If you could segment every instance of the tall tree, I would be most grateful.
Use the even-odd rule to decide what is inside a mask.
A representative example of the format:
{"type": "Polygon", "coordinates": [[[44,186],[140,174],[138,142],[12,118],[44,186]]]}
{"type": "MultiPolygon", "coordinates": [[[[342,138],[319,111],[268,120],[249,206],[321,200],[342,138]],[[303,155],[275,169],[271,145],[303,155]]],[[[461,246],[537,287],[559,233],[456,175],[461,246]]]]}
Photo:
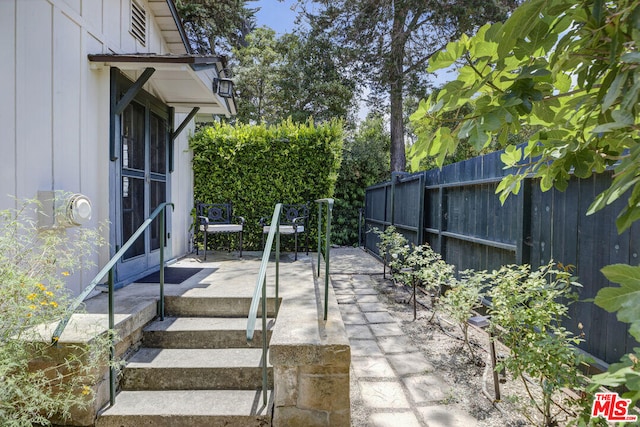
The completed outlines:
{"type": "Polygon", "coordinates": [[[247,46],[234,49],[232,62],[238,94],[238,121],[248,123],[275,123],[290,117],[295,122],[302,123],[312,118],[316,121],[326,121],[337,118],[345,119],[352,110],[355,84],[340,74],[333,53],[335,45],[321,34],[317,36],[302,32],[287,34],[277,38],[273,29],[263,27],[257,29],[247,36],[247,46]]]}
{"type": "Polygon", "coordinates": [[[238,109],[237,120],[244,123],[273,122],[278,115],[278,109],[274,101],[277,91],[275,83],[280,61],[279,54],[276,50],[277,43],[274,30],[261,26],[246,37],[247,46],[234,49],[232,61],[237,99],[238,109]]]}
{"type": "Polygon", "coordinates": [[[247,0],[176,0],[176,6],[181,17],[193,51],[199,54],[207,54],[228,55],[234,47],[246,45],[246,37],[255,27],[255,9],[247,7],[247,0]]]}
{"type": "Polygon", "coordinates": [[[518,0],[456,0],[445,2],[433,0],[314,0],[319,5],[317,11],[308,13],[312,27],[325,31],[341,46],[341,59],[349,75],[359,76],[361,83],[370,89],[373,95],[388,94],[390,107],[391,153],[391,171],[404,171],[406,166],[403,113],[403,94],[408,84],[427,79],[426,64],[431,56],[445,46],[447,42],[487,22],[495,22],[505,18],[507,12],[517,4],[518,0]]]}

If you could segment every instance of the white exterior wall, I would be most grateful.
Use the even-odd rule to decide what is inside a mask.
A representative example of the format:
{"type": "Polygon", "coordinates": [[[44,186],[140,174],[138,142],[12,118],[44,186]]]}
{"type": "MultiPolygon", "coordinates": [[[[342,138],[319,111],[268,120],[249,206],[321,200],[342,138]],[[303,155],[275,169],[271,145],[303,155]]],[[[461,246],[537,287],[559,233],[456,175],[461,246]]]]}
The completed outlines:
{"type": "MultiPolygon", "coordinates": [[[[33,199],[39,190],[59,190],[84,193],[93,202],[93,216],[89,227],[109,223],[109,68],[91,69],[87,54],[150,52],[161,54],[168,52],[156,25],[147,26],[147,43],[144,47],[129,34],[130,0],[0,0],[0,119],[0,145],[2,156],[0,171],[0,209],[16,207],[16,199],[33,199]]],[[[173,218],[172,241],[172,254],[175,258],[187,252],[185,218],[192,205],[192,179],[190,153],[186,153],[186,131],[176,142],[176,160],[171,193],[179,198],[173,218]]],[[[102,248],[95,260],[96,268],[74,275],[68,287],[77,295],[109,259],[109,248],[102,248]]],[[[152,12],[144,0],[139,1],[146,7],[148,20],[153,23],[152,12]]],[[[108,225],[103,236],[108,241],[108,225]]]]}

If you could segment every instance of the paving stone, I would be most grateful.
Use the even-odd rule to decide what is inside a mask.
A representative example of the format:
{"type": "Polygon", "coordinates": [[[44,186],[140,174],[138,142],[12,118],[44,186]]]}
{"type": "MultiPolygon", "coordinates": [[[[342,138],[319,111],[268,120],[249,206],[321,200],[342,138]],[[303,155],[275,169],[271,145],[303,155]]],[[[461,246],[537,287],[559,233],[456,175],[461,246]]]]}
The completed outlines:
{"type": "Polygon", "coordinates": [[[373,302],[375,303],[359,303],[360,309],[364,312],[381,312],[385,311],[386,313],[387,309],[386,307],[383,303],[377,302],[373,302]]]}
{"type": "Polygon", "coordinates": [[[340,288],[334,289],[334,293],[337,295],[355,295],[355,293],[352,288],[348,287],[350,288],[340,288]]]}
{"type": "Polygon", "coordinates": [[[337,275],[331,274],[330,276],[331,280],[331,283],[334,288],[334,289],[339,288],[351,288],[352,286],[352,281],[351,276],[347,275],[337,275]]]}
{"type": "Polygon", "coordinates": [[[404,333],[397,323],[393,322],[388,323],[381,323],[371,324],[370,326],[374,335],[377,337],[391,336],[395,336],[404,335],[404,333]]]}
{"type": "Polygon", "coordinates": [[[378,291],[376,289],[372,288],[354,288],[354,293],[357,295],[378,295],[378,291]]]}
{"type": "Polygon", "coordinates": [[[345,326],[348,338],[359,339],[368,339],[372,340],[375,338],[372,333],[370,329],[367,324],[360,325],[346,324],[345,326]]]}
{"type": "Polygon", "coordinates": [[[343,295],[337,294],[336,297],[338,304],[354,304],[356,303],[356,299],[355,295],[343,295]]]}
{"type": "Polygon", "coordinates": [[[354,288],[361,288],[359,289],[368,288],[373,288],[373,282],[369,276],[357,275],[351,276],[351,284],[352,284],[354,288]]]}
{"type": "Polygon", "coordinates": [[[434,402],[439,402],[448,398],[451,388],[438,374],[430,374],[428,375],[424,375],[408,377],[403,378],[402,380],[409,391],[410,396],[414,403],[419,404],[434,402]]]}
{"type": "Polygon", "coordinates": [[[392,409],[403,408],[410,408],[410,406],[401,385],[397,382],[367,381],[359,381],[359,384],[362,398],[365,406],[373,408],[388,408],[392,409]]]}
{"type": "Polygon", "coordinates": [[[344,325],[349,324],[366,324],[368,323],[365,318],[363,314],[361,312],[355,313],[347,313],[341,312],[344,325]]]}
{"type": "Polygon", "coordinates": [[[392,412],[386,413],[376,413],[371,415],[368,420],[367,426],[374,427],[396,427],[400,426],[405,427],[418,427],[423,426],[412,412],[392,412]]]}
{"type": "Polygon", "coordinates": [[[418,407],[419,412],[429,427],[472,427],[477,426],[478,423],[476,419],[475,419],[465,412],[455,407],[437,405],[439,406],[418,407]]]}
{"type": "Polygon", "coordinates": [[[421,373],[421,374],[433,372],[434,368],[421,353],[415,352],[410,353],[387,355],[387,358],[393,367],[400,376],[411,374],[416,374],[421,373]]]}
{"type": "Polygon", "coordinates": [[[340,304],[339,307],[341,314],[361,314],[360,308],[355,304],[340,304]]]}
{"type": "Polygon", "coordinates": [[[357,302],[360,303],[376,303],[380,302],[377,295],[370,295],[366,294],[368,295],[356,295],[357,302]]]}
{"type": "Polygon", "coordinates": [[[366,318],[367,319],[369,323],[389,323],[394,322],[394,318],[387,312],[366,312],[368,313],[364,313],[366,318]]]}
{"type": "Polygon", "coordinates": [[[385,357],[352,357],[352,365],[354,372],[357,377],[395,378],[395,374],[385,357]]]}
{"type": "Polygon", "coordinates": [[[411,352],[415,352],[419,351],[406,336],[402,335],[395,336],[381,337],[378,339],[378,343],[383,352],[387,354],[402,353],[411,352]]]}
{"type": "Polygon", "coordinates": [[[350,339],[351,355],[354,356],[378,356],[382,357],[383,354],[375,340],[350,339]]]}

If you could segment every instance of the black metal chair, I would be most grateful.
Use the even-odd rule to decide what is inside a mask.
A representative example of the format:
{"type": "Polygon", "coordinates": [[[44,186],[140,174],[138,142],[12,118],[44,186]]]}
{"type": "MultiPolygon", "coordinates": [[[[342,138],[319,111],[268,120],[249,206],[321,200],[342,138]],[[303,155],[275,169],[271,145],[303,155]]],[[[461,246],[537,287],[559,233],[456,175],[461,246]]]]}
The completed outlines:
{"type": "MultiPolygon", "coordinates": [[[[309,202],[302,204],[283,204],[279,230],[282,235],[294,235],[295,243],[295,260],[297,260],[298,248],[298,234],[304,234],[305,238],[306,254],[309,255],[309,237],[308,232],[309,202]]],[[[265,234],[268,234],[271,228],[267,218],[263,217],[259,222],[263,229],[262,240],[263,249],[265,244],[264,238],[265,234]]]]}
{"type": "MultiPolygon", "coordinates": [[[[239,249],[240,257],[242,257],[243,229],[245,221],[243,217],[239,216],[233,217],[232,203],[196,203],[196,212],[198,224],[198,230],[204,234],[204,260],[206,260],[207,240],[208,234],[225,233],[238,233],[239,239],[239,249]]],[[[230,250],[230,242],[229,244],[229,252],[230,250]]]]}

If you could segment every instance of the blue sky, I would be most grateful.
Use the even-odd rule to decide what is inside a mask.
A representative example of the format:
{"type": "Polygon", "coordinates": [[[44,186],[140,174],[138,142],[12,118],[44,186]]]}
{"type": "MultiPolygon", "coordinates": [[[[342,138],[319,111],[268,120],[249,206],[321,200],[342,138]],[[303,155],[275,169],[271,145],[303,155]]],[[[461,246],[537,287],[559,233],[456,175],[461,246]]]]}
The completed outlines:
{"type": "Polygon", "coordinates": [[[265,25],[275,30],[278,36],[287,32],[292,32],[294,27],[294,23],[297,13],[292,8],[297,4],[297,0],[286,0],[282,1],[274,0],[260,0],[248,2],[248,6],[252,8],[259,7],[262,9],[256,14],[258,28],[265,25]]]}

